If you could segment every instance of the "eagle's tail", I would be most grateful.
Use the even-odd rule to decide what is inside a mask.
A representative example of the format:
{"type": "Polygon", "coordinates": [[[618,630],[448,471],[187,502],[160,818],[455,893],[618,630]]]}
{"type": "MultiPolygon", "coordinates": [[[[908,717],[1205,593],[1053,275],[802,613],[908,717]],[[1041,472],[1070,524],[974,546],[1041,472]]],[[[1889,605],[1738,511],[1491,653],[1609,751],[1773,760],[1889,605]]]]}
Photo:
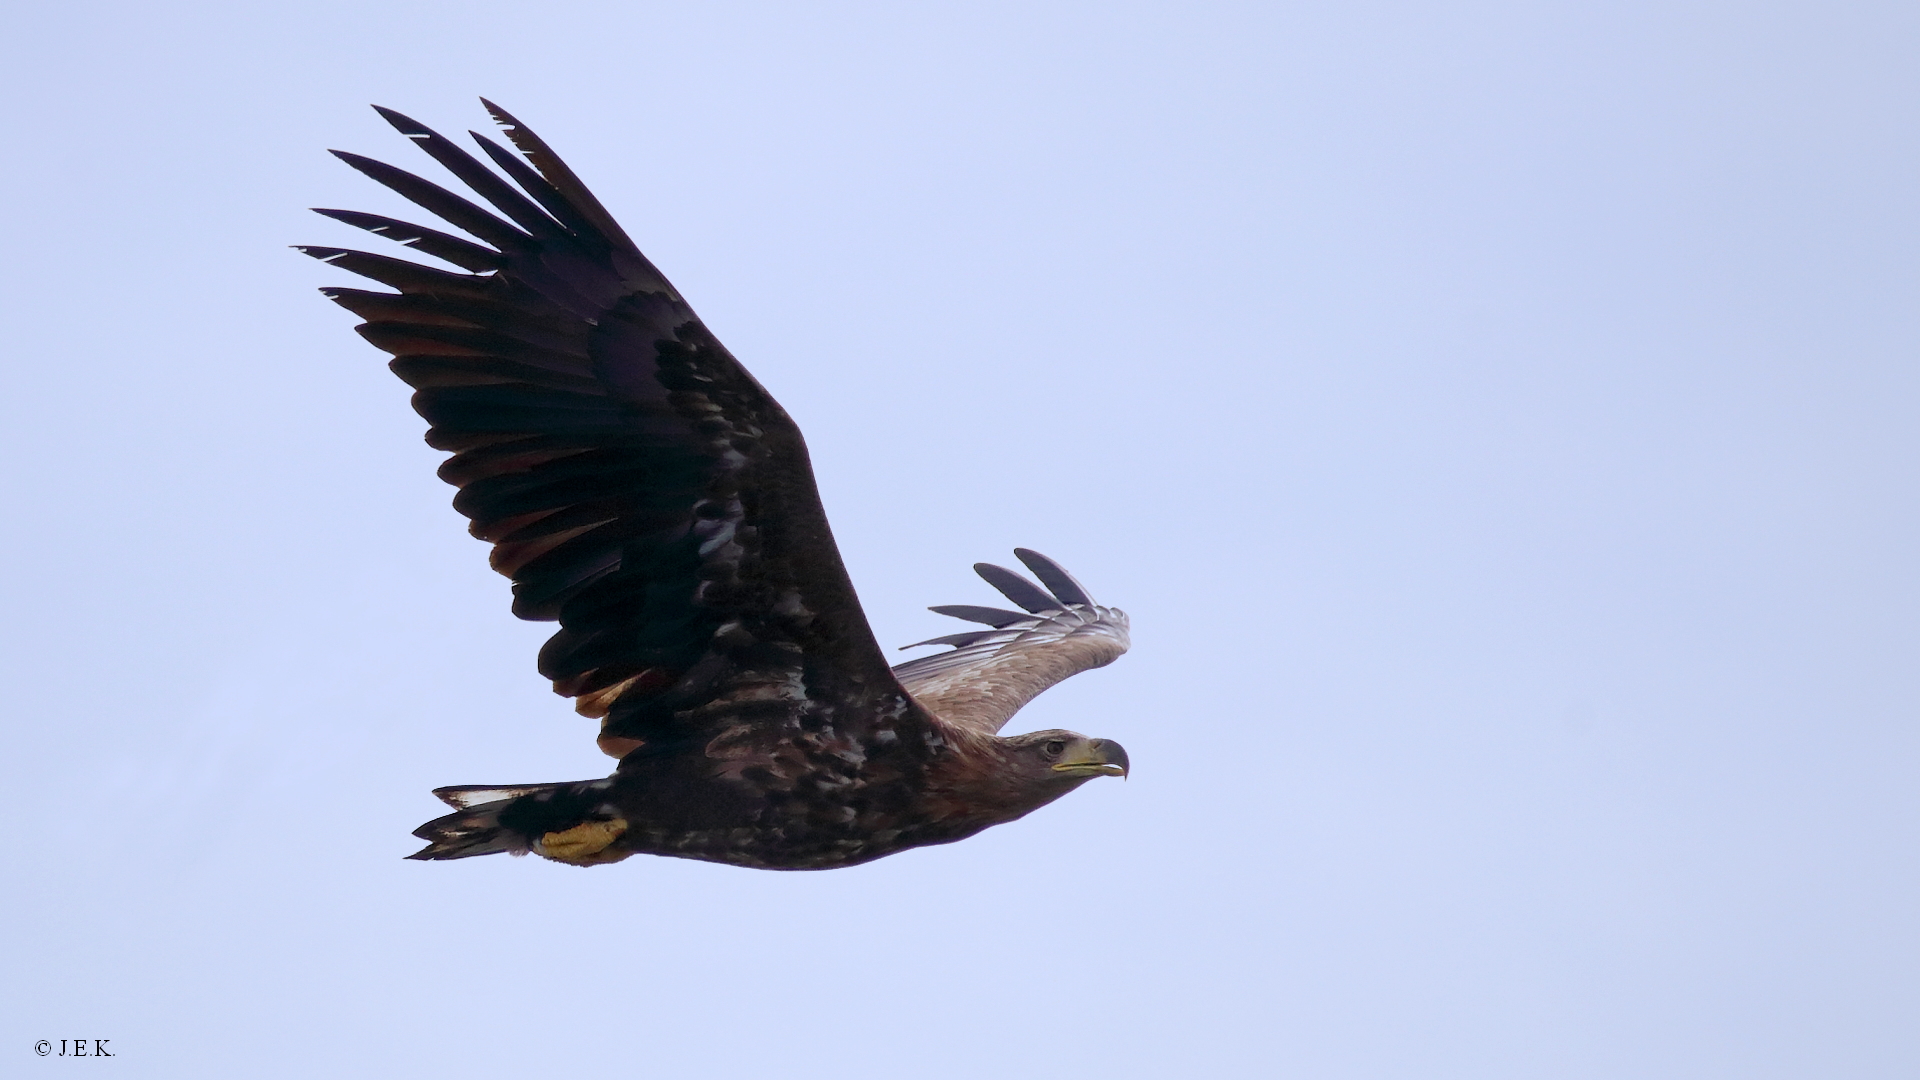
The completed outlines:
{"type": "Polygon", "coordinates": [[[427,847],[407,857],[419,860],[444,860],[506,852],[516,855],[526,854],[531,848],[530,839],[519,830],[503,825],[500,820],[501,812],[525,796],[551,793],[574,786],[570,784],[498,786],[470,785],[438,788],[433,793],[454,808],[457,812],[427,822],[414,831],[414,836],[430,841],[427,847]]]}

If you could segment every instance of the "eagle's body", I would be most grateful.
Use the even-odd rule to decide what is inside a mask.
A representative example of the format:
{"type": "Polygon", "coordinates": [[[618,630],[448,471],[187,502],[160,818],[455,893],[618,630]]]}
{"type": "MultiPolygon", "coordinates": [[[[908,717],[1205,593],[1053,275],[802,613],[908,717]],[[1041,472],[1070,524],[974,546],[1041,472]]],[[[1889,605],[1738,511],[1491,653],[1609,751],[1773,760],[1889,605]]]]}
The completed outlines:
{"type": "MultiPolygon", "coordinates": [[[[979,782],[1002,774],[991,743],[962,748],[941,744],[926,727],[900,738],[898,729],[882,721],[864,738],[844,736],[825,724],[815,731],[741,723],[736,738],[700,746],[649,747],[631,752],[608,779],[545,787],[502,806],[496,820],[507,834],[539,839],[528,846],[542,855],[586,863],[613,861],[636,853],[685,857],[769,869],[826,869],[866,862],[913,847],[956,841],[1020,816],[1041,804],[1017,791],[980,790],[979,782]],[[600,821],[625,821],[613,829],[593,824],[600,821]],[[597,849],[572,857],[582,843],[597,849]]],[[[1083,776],[1044,793],[1048,802],[1085,781],[1083,776]]],[[[447,827],[461,826],[463,814],[441,819],[447,827]]],[[[468,792],[448,789],[458,799],[468,792]]],[[[431,824],[424,835],[438,836],[431,824]]]]}
{"type": "Polygon", "coordinates": [[[1126,651],[1127,617],[1097,604],[1057,564],[1025,549],[1016,552],[1047,589],[998,566],[976,569],[1024,610],[936,608],[992,628],[935,640],[956,648],[889,669],[867,625],[829,532],[798,427],[718,341],[579,181],[539,139],[489,104],[527,160],[475,135],[520,191],[440,136],[393,112],[381,113],[496,208],[497,215],[409,173],[351,154],[341,158],[483,242],[474,242],[376,215],[320,211],[465,268],[465,274],[338,248],[302,249],[399,291],[325,290],[367,320],[360,333],[388,352],[430,426],[429,444],[454,454],[441,468],[476,536],[493,544],[492,565],[514,581],[515,614],[561,624],[540,655],[540,669],[583,715],[600,719],[599,746],[620,763],[610,778],[572,783],[439,789],[457,812],[421,826],[427,860],[524,851],[583,866],[646,852],[782,870],[854,865],[911,847],[950,842],[1023,815],[1097,775],[1123,774],[1128,762],[1118,745],[1064,731],[998,736],[1014,712],[1047,686],[1126,651]]]}

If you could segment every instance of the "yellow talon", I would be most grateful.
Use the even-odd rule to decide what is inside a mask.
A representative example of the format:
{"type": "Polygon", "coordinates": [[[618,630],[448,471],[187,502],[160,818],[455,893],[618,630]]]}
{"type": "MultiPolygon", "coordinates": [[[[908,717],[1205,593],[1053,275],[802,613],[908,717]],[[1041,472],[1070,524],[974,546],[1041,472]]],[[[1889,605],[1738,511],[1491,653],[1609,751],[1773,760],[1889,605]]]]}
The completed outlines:
{"type": "Polygon", "coordinates": [[[547,833],[534,845],[537,853],[554,860],[582,865],[615,860],[621,856],[605,859],[594,859],[626,831],[628,824],[625,820],[616,818],[608,821],[590,821],[565,830],[547,833]]]}

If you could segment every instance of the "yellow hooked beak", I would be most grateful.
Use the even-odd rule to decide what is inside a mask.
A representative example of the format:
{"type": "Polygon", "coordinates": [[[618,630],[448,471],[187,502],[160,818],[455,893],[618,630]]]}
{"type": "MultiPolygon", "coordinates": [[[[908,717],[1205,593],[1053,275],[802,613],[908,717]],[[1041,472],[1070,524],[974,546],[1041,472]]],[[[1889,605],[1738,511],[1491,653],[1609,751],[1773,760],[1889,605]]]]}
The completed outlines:
{"type": "Polygon", "coordinates": [[[1096,739],[1088,742],[1074,758],[1057,763],[1052,766],[1053,771],[1082,775],[1115,775],[1125,777],[1129,771],[1129,760],[1124,748],[1112,740],[1096,739]]]}

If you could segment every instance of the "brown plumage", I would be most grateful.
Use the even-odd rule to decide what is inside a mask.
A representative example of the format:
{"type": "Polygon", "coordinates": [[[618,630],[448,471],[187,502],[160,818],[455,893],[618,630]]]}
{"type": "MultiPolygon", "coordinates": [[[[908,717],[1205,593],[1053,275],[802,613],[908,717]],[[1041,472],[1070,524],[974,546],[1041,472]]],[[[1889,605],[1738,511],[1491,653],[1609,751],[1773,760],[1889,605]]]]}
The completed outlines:
{"type": "Polygon", "coordinates": [[[328,288],[323,293],[367,320],[358,328],[412,387],[432,445],[453,454],[440,468],[475,536],[492,543],[492,566],[513,581],[515,615],[561,626],[539,653],[539,671],[600,726],[599,746],[620,762],[609,778],[571,783],[441,788],[435,793],[457,810],[415,831],[430,844],[412,858],[443,859],[510,851],[586,866],[648,852],[784,870],[849,866],[918,845],[949,842],[1024,815],[1095,776],[1125,774],[1128,759],[1118,744],[1057,730],[1002,738],[997,732],[1032,696],[1073,673],[1110,662],[1127,649],[1127,617],[1097,604],[1058,564],[1025,549],[1015,552],[1046,588],[998,566],[976,569],[1025,613],[973,607],[935,608],[992,628],[936,640],[955,649],[889,668],[866,622],[833,542],[798,427],[718,341],[561,160],[505,111],[486,103],[525,159],[475,133],[474,138],[509,182],[444,138],[390,109],[380,114],[494,208],[490,211],[417,176],[353,154],[342,159],[480,242],[365,213],[319,210],[462,268],[462,273],[335,247],[300,250],[398,291],[328,288]]]}

